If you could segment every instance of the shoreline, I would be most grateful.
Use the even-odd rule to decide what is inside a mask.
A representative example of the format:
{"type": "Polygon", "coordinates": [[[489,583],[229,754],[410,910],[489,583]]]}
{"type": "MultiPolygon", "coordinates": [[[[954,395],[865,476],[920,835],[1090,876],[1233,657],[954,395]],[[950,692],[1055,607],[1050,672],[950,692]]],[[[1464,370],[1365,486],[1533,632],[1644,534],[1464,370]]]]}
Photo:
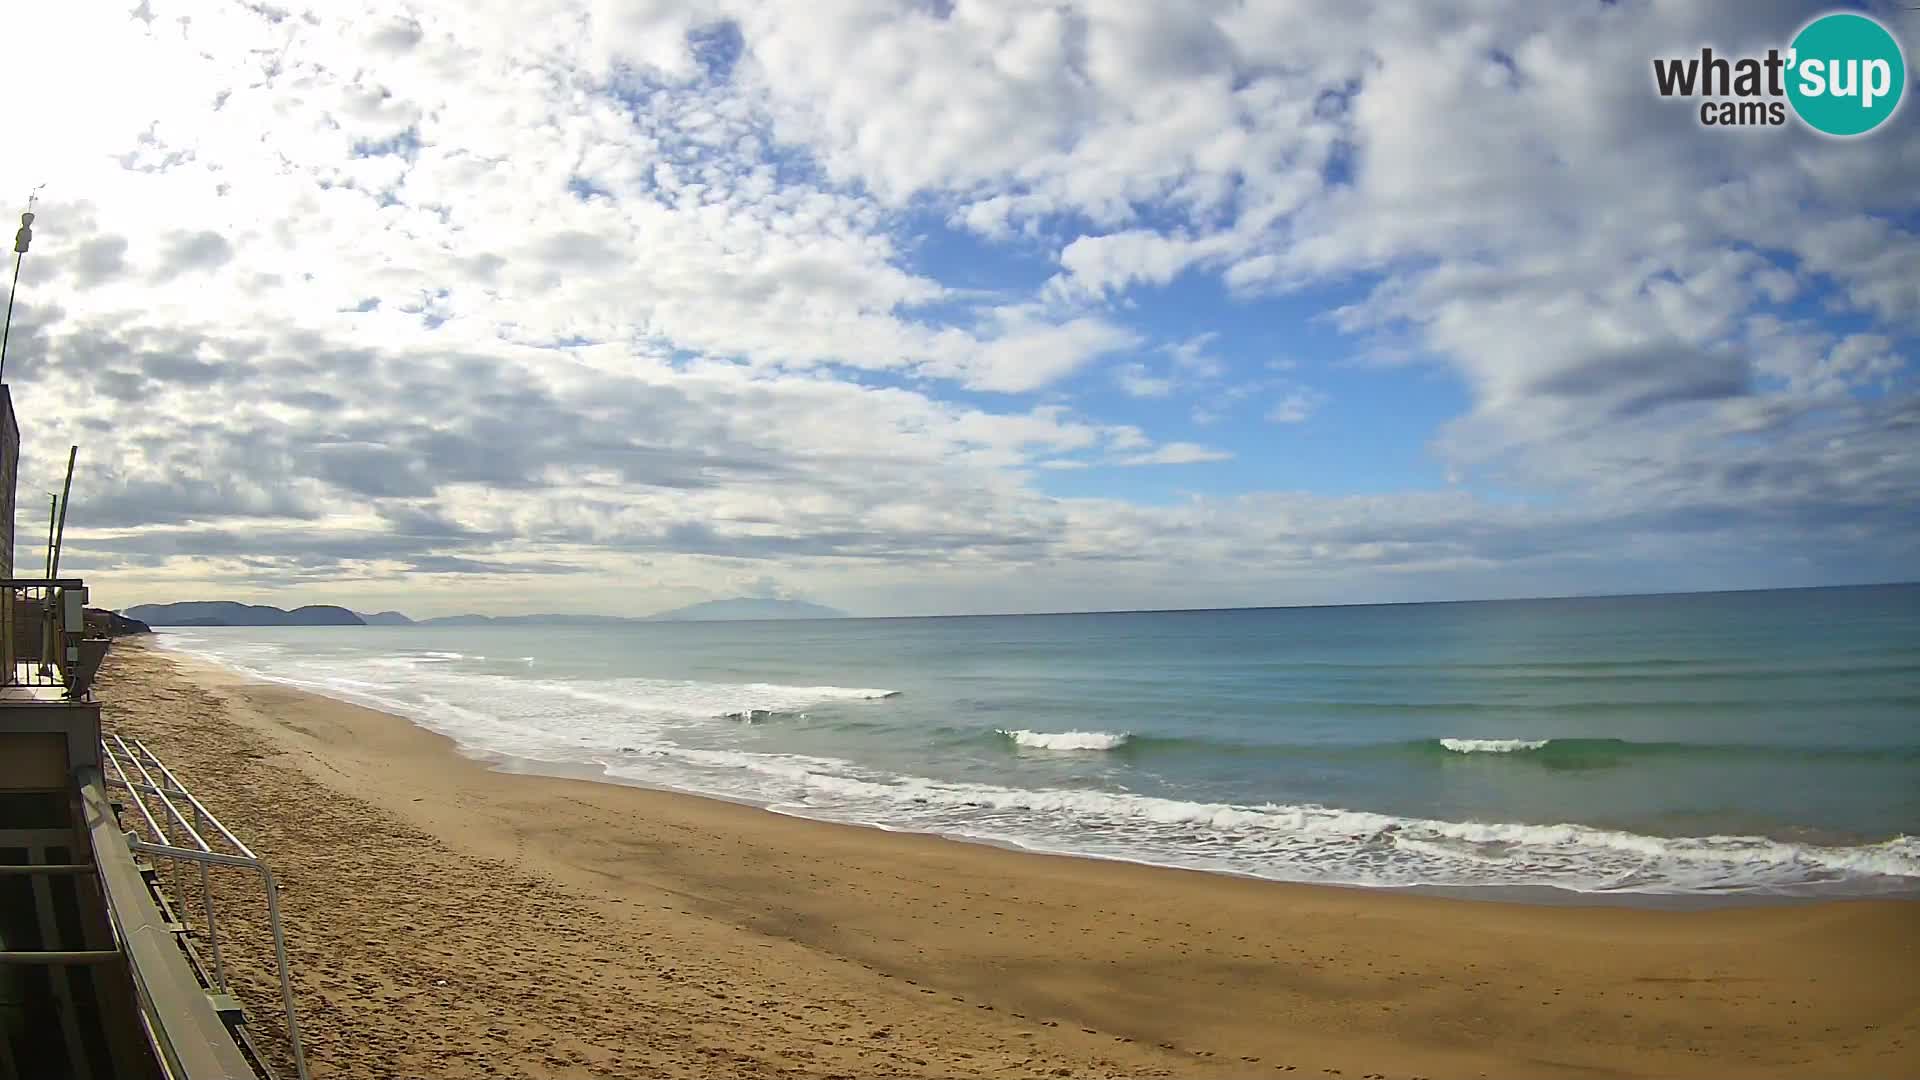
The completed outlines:
{"type": "Polygon", "coordinates": [[[1550,885],[1384,885],[1298,881],[1128,857],[1032,847],[992,837],[895,827],[882,822],[842,819],[787,810],[777,803],[620,777],[582,765],[576,766],[463,747],[455,740],[400,714],[289,685],[288,689],[381,713],[446,740],[451,752],[501,775],[538,777],[612,786],[727,804],[799,821],[982,847],[1031,857],[1108,863],[1183,874],[1194,874],[1294,888],[1321,889],[1370,894],[1419,896],[1464,902],[1530,905],[1557,908],[1606,908],[1686,911],[1810,905],[1867,900],[1920,901],[1920,889],[1896,892],[1826,895],[1770,892],[1684,893],[1582,891],[1550,885]]]}
{"type": "Polygon", "coordinates": [[[291,679],[236,668],[224,662],[160,643],[160,634],[150,645],[172,658],[235,678],[281,687],[386,715],[443,739],[455,754],[502,774],[534,776],[616,786],[721,802],[788,818],[983,846],[1034,856],[1075,859],[1209,875],[1273,884],[1484,902],[1529,904],[1556,907],[1608,907],[1661,910],[1709,910],[1725,908],[1792,906],[1848,900],[1920,901],[1920,881],[1905,889],[1847,891],[1822,889],[1670,892],[1634,890],[1582,890],[1554,884],[1379,884],[1364,882],[1298,880],[1148,858],[1031,845],[1009,838],[904,827],[876,821],[809,813],[771,799],[657,783],[616,775],[608,764],[550,761],[464,745],[459,740],[371,695],[359,700],[334,688],[322,688],[291,679]]]}
{"type": "Polygon", "coordinates": [[[1405,1077],[1547,1076],[1884,1075],[1920,1072],[1920,904],[1866,898],[1676,911],[1637,906],[1529,904],[1290,883],[1092,858],[1063,858],[959,840],[792,816],[678,791],[494,769],[405,718],[243,676],[161,648],[117,643],[101,679],[108,726],[144,738],[290,881],[287,908],[305,1024],[316,1030],[316,1076],[498,1076],[1248,1076],[1298,1071],[1405,1077]],[[447,1053],[487,1047],[486,1068],[450,1067],[447,1053]]]}

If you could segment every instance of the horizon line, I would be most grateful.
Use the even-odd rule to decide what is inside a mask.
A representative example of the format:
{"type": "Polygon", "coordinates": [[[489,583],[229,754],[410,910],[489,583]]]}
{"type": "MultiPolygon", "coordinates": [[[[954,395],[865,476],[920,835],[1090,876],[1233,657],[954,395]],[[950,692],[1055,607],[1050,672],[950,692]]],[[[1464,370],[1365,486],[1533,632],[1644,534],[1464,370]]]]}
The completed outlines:
{"type": "MultiPolygon", "coordinates": [[[[1867,589],[1920,586],[1918,580],[1804,586],[1775,586],[1723,589],[1700,589],[1660,592],[1601,593],[1459,599],[1255,605],[1222,607],[1103,609],[1099,610],[879,616],[844,616],[849,619],[988,618],[1044,617],[1075,615],[1168,614],[1243,611],[1306,610],[1320,609],[1491,603],[1525,603],[1564,600],[1628,599],[1668,596],[1699,596],[1792,591],[1811,591],[1845,589],[1867,589]]],[[[762,621],[804,621],[800,620],[757,620],[762,621]]]]}

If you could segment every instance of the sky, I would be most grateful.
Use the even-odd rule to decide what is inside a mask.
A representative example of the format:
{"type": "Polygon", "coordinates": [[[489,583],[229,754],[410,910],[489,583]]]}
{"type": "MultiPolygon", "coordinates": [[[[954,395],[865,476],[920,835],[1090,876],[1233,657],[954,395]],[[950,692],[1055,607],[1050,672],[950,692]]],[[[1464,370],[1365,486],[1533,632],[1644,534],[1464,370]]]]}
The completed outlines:
{"type": "MultiPolygon", "coordinates": [[[[1780,48],[1821,8],[1782,3],[1280,3],[1275,0],[434,0],[398,5],[33,0],[8,6],[10,108],[0,206],[38,195],[33,247],[23,262],[5,373],[24,432],[15,559],[42,565],[49,492],[80,445],[62,562],[107,607],[200,598],[444,613],[647,612],[729,596],[800,597],[868,615],[1348,603],[1840,584],[1920,579],[1920,105],[1853,140],[1786,127],[1704,129],[1693,105],[1654,93],[1653,57],[1780,48]]],[[[1919,61],[1920,13],[1888,5],[1876,13],[1919,61]]]]}

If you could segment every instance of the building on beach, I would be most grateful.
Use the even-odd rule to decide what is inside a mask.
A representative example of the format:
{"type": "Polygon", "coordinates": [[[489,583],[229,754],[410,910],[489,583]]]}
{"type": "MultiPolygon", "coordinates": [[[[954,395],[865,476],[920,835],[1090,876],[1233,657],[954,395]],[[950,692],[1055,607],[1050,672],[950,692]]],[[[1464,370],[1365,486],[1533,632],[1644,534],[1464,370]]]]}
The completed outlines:
{"type": "Polygon", "coordinates": [[[230,990],[208,875],[213,872],[257,874],[264,887],[287,1014],[281,1019],[299,1077],[305,1078],[271,872],[142,744],[103,732],[91,683],[108,643],[88,632],[84,581],[52,577],[54,560],[36,568],[13,565],[21,433],[9,388],[0,382],[0,673],[0,1080],[256,1080],[273,1076],[230,990]],[[37,569],[50,576],[18,576],[37,569]]]}

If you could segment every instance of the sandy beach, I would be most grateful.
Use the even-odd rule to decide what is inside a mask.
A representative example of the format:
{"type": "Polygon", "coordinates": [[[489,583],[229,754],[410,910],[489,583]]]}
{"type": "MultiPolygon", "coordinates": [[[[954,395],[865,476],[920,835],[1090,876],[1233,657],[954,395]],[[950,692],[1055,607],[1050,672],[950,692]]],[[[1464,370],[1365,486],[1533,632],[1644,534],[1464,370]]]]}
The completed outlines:
{"type": "MultiPolygon", "coordinates": [[[[1920,1076],[1920,902],[1858,901],[1702,910],[1524,905],[1275,883],[1015,851],[792,818],[683,794],[498,771],[460,755],[450,742],[393,716],[241,677],[133,642],[116,643],[98,685],[109,730],[146,740],[280,874],[301,1015],[314,1077],[713,1077],[1214,1076],[1221,1077],[1920,1076]]],[[[255,889],[237,875],[219,888],[241,995],[263,1034],[279,1031],[255,889]]]]}

